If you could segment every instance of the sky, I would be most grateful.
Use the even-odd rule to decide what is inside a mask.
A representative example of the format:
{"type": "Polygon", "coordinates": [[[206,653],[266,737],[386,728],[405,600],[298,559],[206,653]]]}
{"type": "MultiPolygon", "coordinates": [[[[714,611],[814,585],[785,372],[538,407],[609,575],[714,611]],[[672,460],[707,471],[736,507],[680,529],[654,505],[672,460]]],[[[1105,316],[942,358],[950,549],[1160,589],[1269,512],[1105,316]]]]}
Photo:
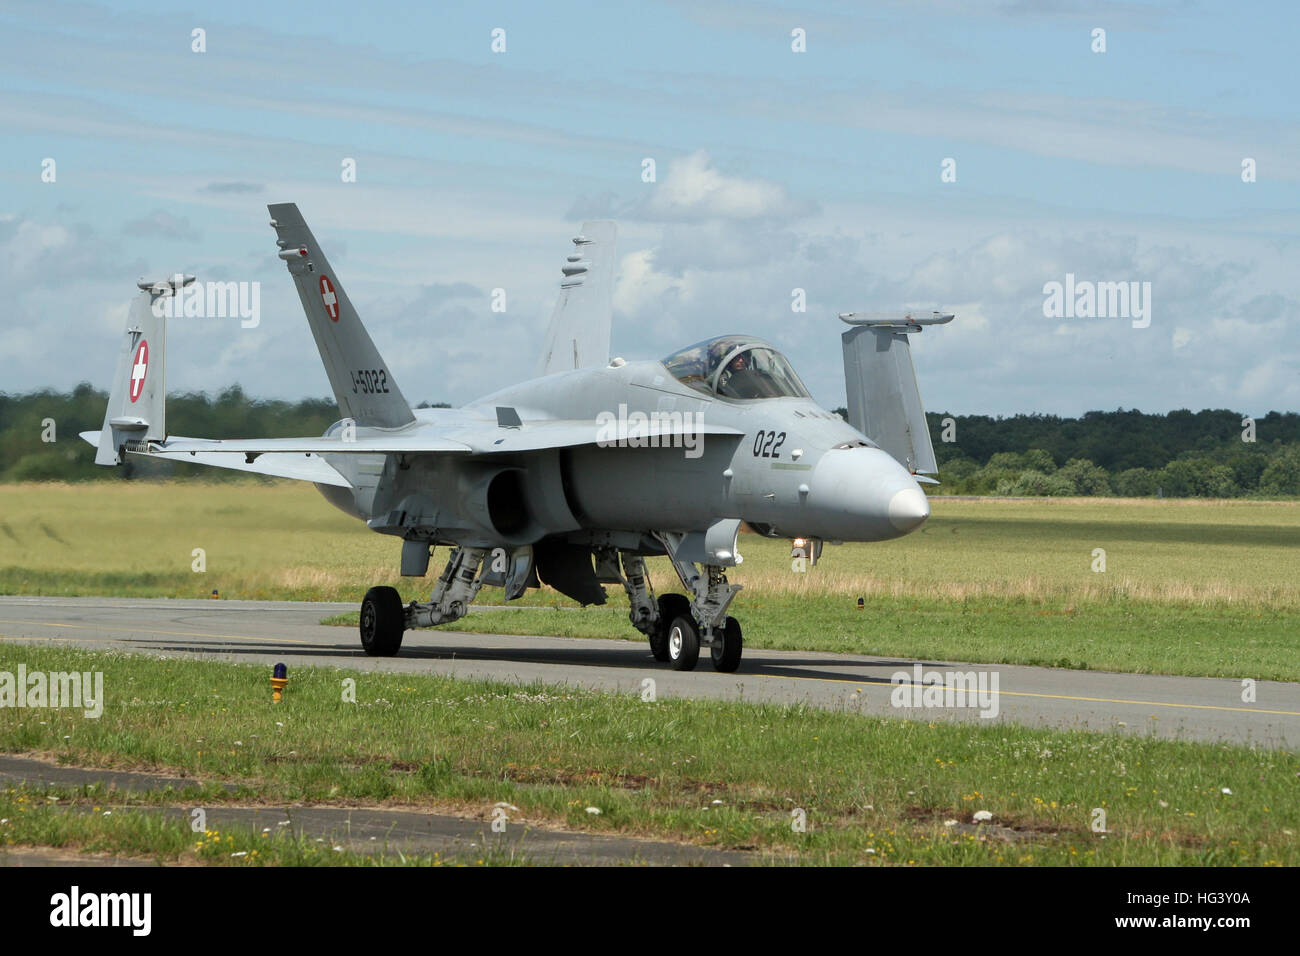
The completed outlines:
{"type": "Polygon", "coordinates": [[[532,375],[571,239],[589,218],[619,222],[612,353],[632,360],[658,357],[724,332],[760,335],[785,352],[823,406],[845,404],[838,312],[943,309],[957,319],[913,337],[913,358],[927,410],[982,414],[1229,408],[1248,415],[1300,410],[1300,121],[1296,106],[1300,9],[1291,3],[959,2],[952,0],[804,5],[703,0],[538,4],[174,4],[5,0],[0,15],[0,392],[71,388],[84,380],[107,390],[136,280],[187,272],[204,281],[260,282],[260,322],[215,317],[170,320],[167,388],[215,393],[236,382],[255,397],[294,399],[330,394],[305,318],[268,226],[267,203],[297,202],[408,400],[460,404],[532,375]],[[1046,315],[1047,287],[1074,283],[1137,283],[1146,316],[1046,315]]]}

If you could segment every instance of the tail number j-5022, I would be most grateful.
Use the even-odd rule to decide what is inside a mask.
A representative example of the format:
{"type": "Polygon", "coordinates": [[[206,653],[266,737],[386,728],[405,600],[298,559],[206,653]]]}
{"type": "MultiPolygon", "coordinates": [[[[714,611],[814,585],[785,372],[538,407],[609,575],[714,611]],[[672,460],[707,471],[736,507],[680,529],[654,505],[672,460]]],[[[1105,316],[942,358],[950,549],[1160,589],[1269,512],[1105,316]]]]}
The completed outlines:
{"type": "Polygon", "coordinates": [[[779,450],[786,439],[786,432],[764,431],[760,430],[757,434],[753,446],[753,453],[754,457],[773,458],[780,458],[779,450]]]}
{"type": "Polygon", "coordinates": [[[354,393],[372,394],[389,392],[386,370],[381,368],[376,370],[361,370],[350,372],[354,393]]]}

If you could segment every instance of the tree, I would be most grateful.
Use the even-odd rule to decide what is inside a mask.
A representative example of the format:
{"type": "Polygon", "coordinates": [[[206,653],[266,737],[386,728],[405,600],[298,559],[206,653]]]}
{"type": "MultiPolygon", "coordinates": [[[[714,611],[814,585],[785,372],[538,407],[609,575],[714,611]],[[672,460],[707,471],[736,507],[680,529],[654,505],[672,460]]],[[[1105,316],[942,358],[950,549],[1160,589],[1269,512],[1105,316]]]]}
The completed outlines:
{"type": "Polygon", "coordinates": [[[1056,474],[1049,475],[1035,469],[1025,469],[1013,480],[1004,479],[998,482],[996,489],[998,495],[1017,497],[1022,496],[1071,496],[1076,493],[1072,483],[1056,474]]]}
{"type": "Polygon", "coordinates": [[[1049,451],[1039,448],[1031,448],[1023,454],[1024,462],[1028,468],[1050,475],[1056,471],[1056,463],[1049,451]]]}
{"type": "Polygon", "coordinates": [[[1292,445],[1278,455],[1264,468],[1259,480],[1259,488],[1262,493],[1268,495],[1300,495],[1300,446],[1292,445]]]}
{"type": "Polygon", "coordinates": [[[1241,493],[1233,479],[1232,471],[1228,466],[1219,464],[1208,458],[1185,458],[1170,462],[1161,472],[1159,482],[1166,496],[1232,497],[1241,493]]]}
{"type": "Polygon", "coordinates": [[[1114,481],[1114,487],[1117,494],[1123,497],[1143,497],[1152,495],[1156,492],[1158,475],[1156,471],[1145,468],[1132,468],[1121,472],[1114,481]]]}
{"type": "Polygon", "coordinates": [[[1070,460],[1056,472],[1057,477],[1069,482],[1074,489],[1072,493],[1082,495],[1110,495],[1112,491],[1111,482],[1106,471],[1089,460],[1076,458],[1070,460]]]}

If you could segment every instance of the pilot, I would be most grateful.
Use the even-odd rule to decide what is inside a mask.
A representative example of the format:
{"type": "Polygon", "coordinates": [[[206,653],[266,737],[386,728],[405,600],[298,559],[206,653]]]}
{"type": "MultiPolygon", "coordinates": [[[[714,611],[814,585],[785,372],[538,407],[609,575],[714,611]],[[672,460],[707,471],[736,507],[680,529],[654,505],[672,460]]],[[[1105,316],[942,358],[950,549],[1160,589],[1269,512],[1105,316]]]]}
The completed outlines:
{"type": "Polygon", "coordinates": [[[761,392],[759,384],[755,381],[750,352],[746,351],[737,355],[728,362],[725,370],[719,378],[719,392],[734,398],[758,398],[761,392]]]}

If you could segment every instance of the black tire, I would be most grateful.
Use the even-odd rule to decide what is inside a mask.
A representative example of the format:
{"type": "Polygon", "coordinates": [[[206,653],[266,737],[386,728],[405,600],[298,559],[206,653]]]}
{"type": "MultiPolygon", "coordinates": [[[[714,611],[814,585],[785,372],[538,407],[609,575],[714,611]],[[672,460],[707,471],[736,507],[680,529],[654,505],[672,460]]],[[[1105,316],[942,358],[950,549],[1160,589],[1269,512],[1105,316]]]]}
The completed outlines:
{"type": "Polygon", "coordinates": [[[368,656],[394,656],[400,651],[404,628],[404,609],[399,594],[394,588],[383,586],[370,588],[362,601],[360,619],[360,637],[363,648],[368,656]]]}
{"type": "Polygon", "coordinates": [[[656,660],[662,662],[669,661],[668,646],[668,636],[673,620],[680,616],[690,616],[690,600],[683,594],[667,593],[659,596],[657,600],[659,616],[655,633],[649,636],[650,649],[656,660]]]}
{"type": "Polygon", "coordinates": [[[698,661],[700,646],[697,626],[691,615],[680,615],[671,622],[668,634],[668,645],[667,649],[671,666],[676,670],[687,671],[694,669],[698,661]]]}
{"type": "Polygon", "coordinates": [[[741,660],[743,648],[743,640],[742,631],[738,621],[732,617],[726,617],[725,625],[720,634],[715,631],[715,641],[710,648],[713,665],[716,671],[729,673],[737,670],[741,660]]]}

